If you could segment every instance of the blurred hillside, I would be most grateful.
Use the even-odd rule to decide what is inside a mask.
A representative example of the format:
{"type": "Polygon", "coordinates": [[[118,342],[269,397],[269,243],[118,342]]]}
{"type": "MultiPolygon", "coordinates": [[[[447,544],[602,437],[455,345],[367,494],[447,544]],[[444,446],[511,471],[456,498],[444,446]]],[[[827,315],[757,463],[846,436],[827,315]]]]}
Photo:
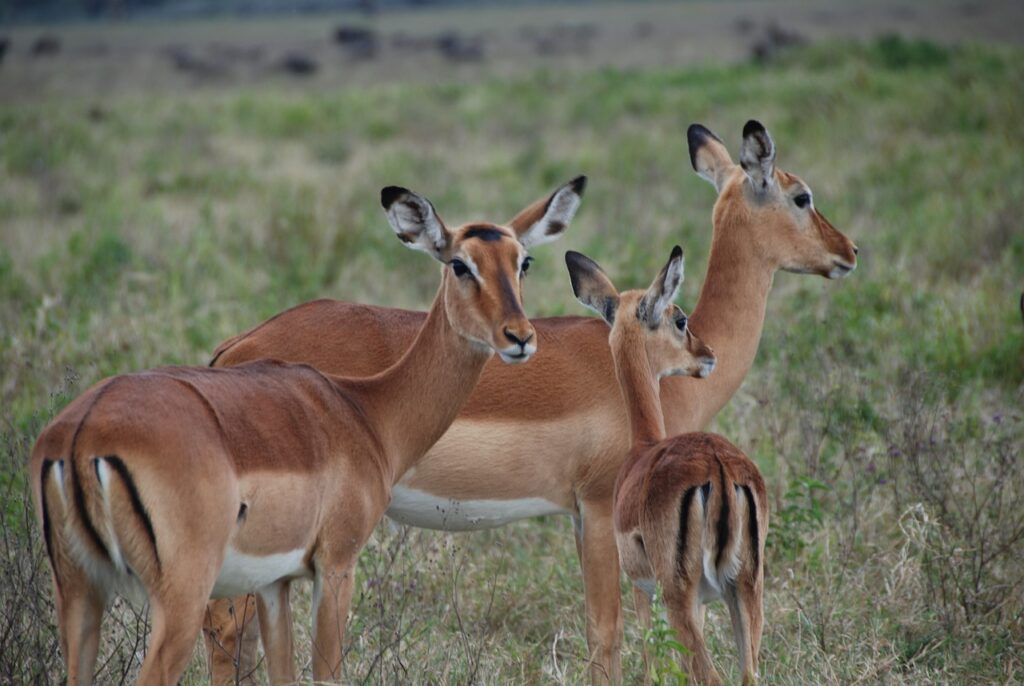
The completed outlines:
{"type": "Polygon", "coordinates": [[[483,7],[435,7],[368,14],[356,11],[270,17],[94,22],[45,27],[15,26],[0,31],[0,101],[76,97],[97,100],[134,94],[175,93],[261,87],[283,88],[306,93],[391,82],[430,83],[523,75],[541,68],[581,73],[598,68],[641,69],[755,60],[764,63],[788,47],[821,41],[868,40],[887,34],[928,39],[947,46],[965,42],[1019,45],[1024,41],[1024,3],[1007,1],[864,2],[781,0],[738,0],[734,1],[551,3],[523,8],[497,3],[483,7]]]}
{"type": "Polygon", "coordinates": [[[24,22],[28,21],[63,22],[81,20],[140,19],[144,20],[192,17],[310,14],[353,10],[371,14],[381,11],[408,8],[426,9],[454,5],[472,6],[487,5],[525,6],[538,4],[538,0],[271,0],[0,0],[0,20],[24,22]]]}

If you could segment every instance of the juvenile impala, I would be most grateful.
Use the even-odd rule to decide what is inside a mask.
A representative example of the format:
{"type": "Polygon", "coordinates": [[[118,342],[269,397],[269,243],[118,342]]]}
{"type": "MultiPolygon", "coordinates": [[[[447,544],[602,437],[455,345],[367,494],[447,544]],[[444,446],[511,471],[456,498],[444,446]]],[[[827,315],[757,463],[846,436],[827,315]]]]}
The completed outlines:
{"type": "Polygon", "coordinates": [[[264,360],[229,369],[164,368],[102,380],[69,405],[42,433],[33,451],[30,469],[55,585],[62,644],[70,684],[90,684],[96,659],[102,611],[114,592],[149,597],[153,629],[139,684],[175,684],[186,667],[200,630],[208,598],[255,591],[272,684],[295,682],[288,590],[292,579],[313,578],[313,671],[316,682],[340,676],[343,637],[357,555],[389,504],[393,486],[449,427],[494,351],[508,363],[527,361],[537,349],[535,332],[521,309],[521,279],[529,260],[524,247],[560,234],[578,207],[582,182],[562,188],[533,223],[514,227],[479,222],[448,230],[427,200],[403,188],[385,187],[380,198],[398,239],[446,264],[434,303],[418,332],[404,331],[408,351],[381,375],[359,380],[328,376],[307,365],[264,360]]]}
{"type": "MultiPolygon", "coordinates": [[[[592,682],[618,681],[622,625],[619,586],[620,575],[612,524],[612,489],[629,444],[629,432],[607,342],[606,326],[592,317],[557,317],[533,321],[545,345],[529,366],[514,372],[490,363],[455,424],[397,486],[388,516],[420,527],[468,530],[492,527],[539,514],[573,515],[584,578],[588,639],[593,661],[592,682]]],[[[675,377],[662,380],[661,397],[667,430],[672,434],[703,429],[736,392],[753,362],[764,322],[767,298],[776,270],[816,274],[832,279],[848,275],[856,265],[856,247],[817,211],[806,182],[775,167],[776,148],[766,129],[754,121],[744,127],[739,165],[733,162],[724,144],[704,126],[694,125],[687,131],[692,167],[719,191],[713,214],[713,237],[705,281],[689,327],[717,351],[717,372],[706,380],[675,377]]],[[[325,300],[302,304],[220,345],[214,356],[214,366],[228,366],[267,356],[308,363],[333,373],[372,374],[390,365],[402,352],[405,338],[423,322],[424,313],[325,300]]],[[[214,622],[225,629],[220,638],[228,655],[234,650],[234,623],[228,618],[214,622]]],[[[546,199],[523,211],[510,224],[528,224],[544,209],[546,199]]],[[[229,662],[217,676],[218,685],[235,674],[229,662]]],[[[229,615],[224,603],[212,613],[221,618],[229,615]]]]}
{"type": "MultiPolygon", "coordinates": [[[[615,370],[628,414],[632,446],[615,482],[613,515],[616,541],[622,566],[633,583],[637,609],[645,626],[650,623],[650,599],[656,583],[662,587],[670,622],[688,652],[683,661],[696,684],[720,684],[703,639],[703,603],[724,597],[729,607],[745,685],[755,683],[762,626],[763,556],[768,524],[768,505],[764,482],[755,464],[723,437],[706,433],[686,433],[667,438],[659,398],[659,378],[677,375],[706,376],[715,362],[706,348],[688,343],[694,339],[687,326],[687,317],[672,303],[683,279],[683,255],[678,246],[648,291],[627,291],[620,294],[600,267],[586,256],[571,251],[565,256],[575,295],[585,305],[597,311],[611,327],[609,341],[615,370]]],[[[650,683],[650,670],[645,671],[645,683],[650,683]]]]}

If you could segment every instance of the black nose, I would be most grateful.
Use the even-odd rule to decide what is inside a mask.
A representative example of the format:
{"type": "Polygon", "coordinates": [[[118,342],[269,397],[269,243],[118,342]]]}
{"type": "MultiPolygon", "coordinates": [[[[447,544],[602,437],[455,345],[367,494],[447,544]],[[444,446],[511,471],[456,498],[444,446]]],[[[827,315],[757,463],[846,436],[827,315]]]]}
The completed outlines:
{"type": "Polygon", "coordinates": [[[856,246],[854,246],[853,249],[854,254],[857,255],[859,254],[859,248],[856,246]]]}
{"type": "Polygon", "coordinates": [[[508,340],[523,347],[531,340],[533,336],[532,332],[524,338],[519,338],[507,328],[504,329],[504,334],[508,340]]]}

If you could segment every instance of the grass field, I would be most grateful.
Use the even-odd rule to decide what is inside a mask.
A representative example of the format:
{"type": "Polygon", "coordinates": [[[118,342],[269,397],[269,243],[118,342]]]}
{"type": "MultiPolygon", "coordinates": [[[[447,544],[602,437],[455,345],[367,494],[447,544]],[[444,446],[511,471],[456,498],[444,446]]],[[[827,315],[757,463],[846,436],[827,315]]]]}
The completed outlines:
{"type": "MultiPolygon", "coordinates": [[[[776,279],[761,347],[752,374],[714,425],[759,462],[772,493],[762,674],[772,684],[983,684],[1024,682],[1024,331],[1018,304],[1024,284],[1024,180],[1019,125],[1024,119],[1024,50],[1006,47],[959,46],[889,38],[860,43],[811,44],[769,62],[644,69],[541,70],[465,83],[383,83],[358,89],[308,91],[250,87],[92,99],[52,97],[0,106],[0,518],[0,683],[55,683],[62,674],[44,556],[26,495],[23,467],[38,431],[69,399],[106,375],[165,364],[205,364],[217,343],[290,305],[319,296],[422,308],[433,294],[438,272],[394,241],[377,201],[380,186],[403,184],[428,196],[448,220],[502,219],[579,172],[591,176],[585,203],[563,242],[536,250],[525,299],[532,315],[578,313],[560,255],[571,247],[596,257],[622,286],[644,284],[677,241],[689,257],[682,307],[692,307],[704,273],[714,192],[690,170],[684,129],[696,120],[718,132],[736,155],[741,126],[751,116],[765,122],[779,146],[779,165],[809,181],[818,207],[861,248],[859,269],[843,283],[781,273],[776,279]]],[[[381,525],[362,559],[348,662],[353,683],[582,683],[586,676],[581,582],[568,518],[548,518],[475,534],[448,535],[381,525]]],[[[117,683],[138,667],[145,624],[120,604],[106,625],[100,683],[117,683]]],[[[718,604],[708,613],[711,650],[724,674],[737,678],[726,609],[718,604]]],[[[640,675],[640,632],[627,599],[625,666],[632,679],[640,675]]],[[[308,586],[299,593],[301,663],[308,668],[308,586]]],[[[203,683],[198,652],[185,683],[203,683]]]]}

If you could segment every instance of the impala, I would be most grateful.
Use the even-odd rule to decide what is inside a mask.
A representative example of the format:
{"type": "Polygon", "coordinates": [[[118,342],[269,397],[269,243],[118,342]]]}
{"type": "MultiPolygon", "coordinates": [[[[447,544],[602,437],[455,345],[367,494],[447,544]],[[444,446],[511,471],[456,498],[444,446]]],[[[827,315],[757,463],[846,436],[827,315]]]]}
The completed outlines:
{"type": "Polygon", "coordinates": [[[272,684],[295,682],[288,590],[294,578],[313,579],[313,673],[317,682],[340,676],[342,644],[358,553],[389,505],[392,487],[449,427],[494,351],[507,363],[525,362],[536,352],[536,334],[521,309],[521,276],[529,265],[525,246],[557,237],[577,210],[583,180],[560,189],[532,222],[511,227],[479,222],[448,230],[428,200],[402,188],[386,187],[380,196],[392,228],[405,245],[426,252],[446,265],[431,310],[416,331],[405,331],[408,351],[380,375],[358,380],[329,376],[307,365],[263,360],[229,369],[165,368],[103,380],[76,399],[47,426],[34,447],[30,467],[42,530],[53,572],[62,646],[70,684],[90,684],[96,659],[102,612],[114,592],[147,599],[152,609],[152,633],[138,683],[175,684],[190,659],[209,597],[256,592],[262,635],[272,684]]]}
{"type": "MultiPolygon", "coordinates": [[[[528,367],[513,373],[496,363],[487,366],[479,384],[452,427],[397,486],[387,516],[419,527],[468,530],[499,526],[518,519],[542,514],[566,514],[574,517],[577,549],[582,563],[592,682],[618,681],[622,623],[618,560],[612,522],[612,493],[615,479],[629,446],[629,429],[608,346],[606,325],[592,317],[556,317],[533,321],[545,345],[528,367]]],[[[704,428],[738,389],[754,360],[764,321],[767,298],[776,270],[816,274],[832,279],[848,275],[856,265],[856,247],[816,210],[807,183],[775,167],[776,147],[765,128],[753,120],[744,127],[739,165],[733,162],[724,144],[704,126],[692,125],[687,132],[692,168],[719,191],[713,212],[713,238],[706,276],[689,328],[716,350],[718,369],[707,381],[675,376],[662,381],[661,398],[667,430],[672,434],[704,428]]],[[[213,366],[229,366],[266,356],[305,362],[334,373],[369,375],[387,367],[402,353],[404,339],[423,322],[424,313],[319,299],[295,307],[222,344],[214,353],[213,366]]],[[[215,623],[228,629],[219,636],[226,655],[233,652],[235,623],[228,618],[215,623]]],[[[512,225],[529,223],[547,204],[542,200],[512,220],[512,225]]],[[[217,683],[234,678],[235,668],[228,663],[217,675],[217,683]]],[[[213,617],[228,617],[227,602],[211,609],[213,617]]]]}
{"type": "MultiPolygon", "coordinates": [[[[762,624],[763,558],[768,516],[767,496],[763,479],[754,463],[724,438],[709,433],[686,433],[667,438],[659,395],[659,378],[678,375],[707,376],[715,361],[708,349],[692,344],[685,314],[672,304],[683,278],[683,253],[677,245],[665,267],[648,290],[619,292],[598,265],[583,255],[571,251],[565,256],[575,296],[585,305],[597,311],[610,326],[609,341],[616,374],[628,414],[632,446],[615,482],[613,516],[616,540],[622,566],[633,583],[635,603],[643,624],[650,624],[650,601],[656,584],[662,587],[670,623],[688,652],[683,660],[696,684],[720,684],[703,639],[703,604],[724,597],[729,607],[745,685],[755,683],[762,624]]],[[[644,683],[651,683],[649,664],[644,683]]]]}

